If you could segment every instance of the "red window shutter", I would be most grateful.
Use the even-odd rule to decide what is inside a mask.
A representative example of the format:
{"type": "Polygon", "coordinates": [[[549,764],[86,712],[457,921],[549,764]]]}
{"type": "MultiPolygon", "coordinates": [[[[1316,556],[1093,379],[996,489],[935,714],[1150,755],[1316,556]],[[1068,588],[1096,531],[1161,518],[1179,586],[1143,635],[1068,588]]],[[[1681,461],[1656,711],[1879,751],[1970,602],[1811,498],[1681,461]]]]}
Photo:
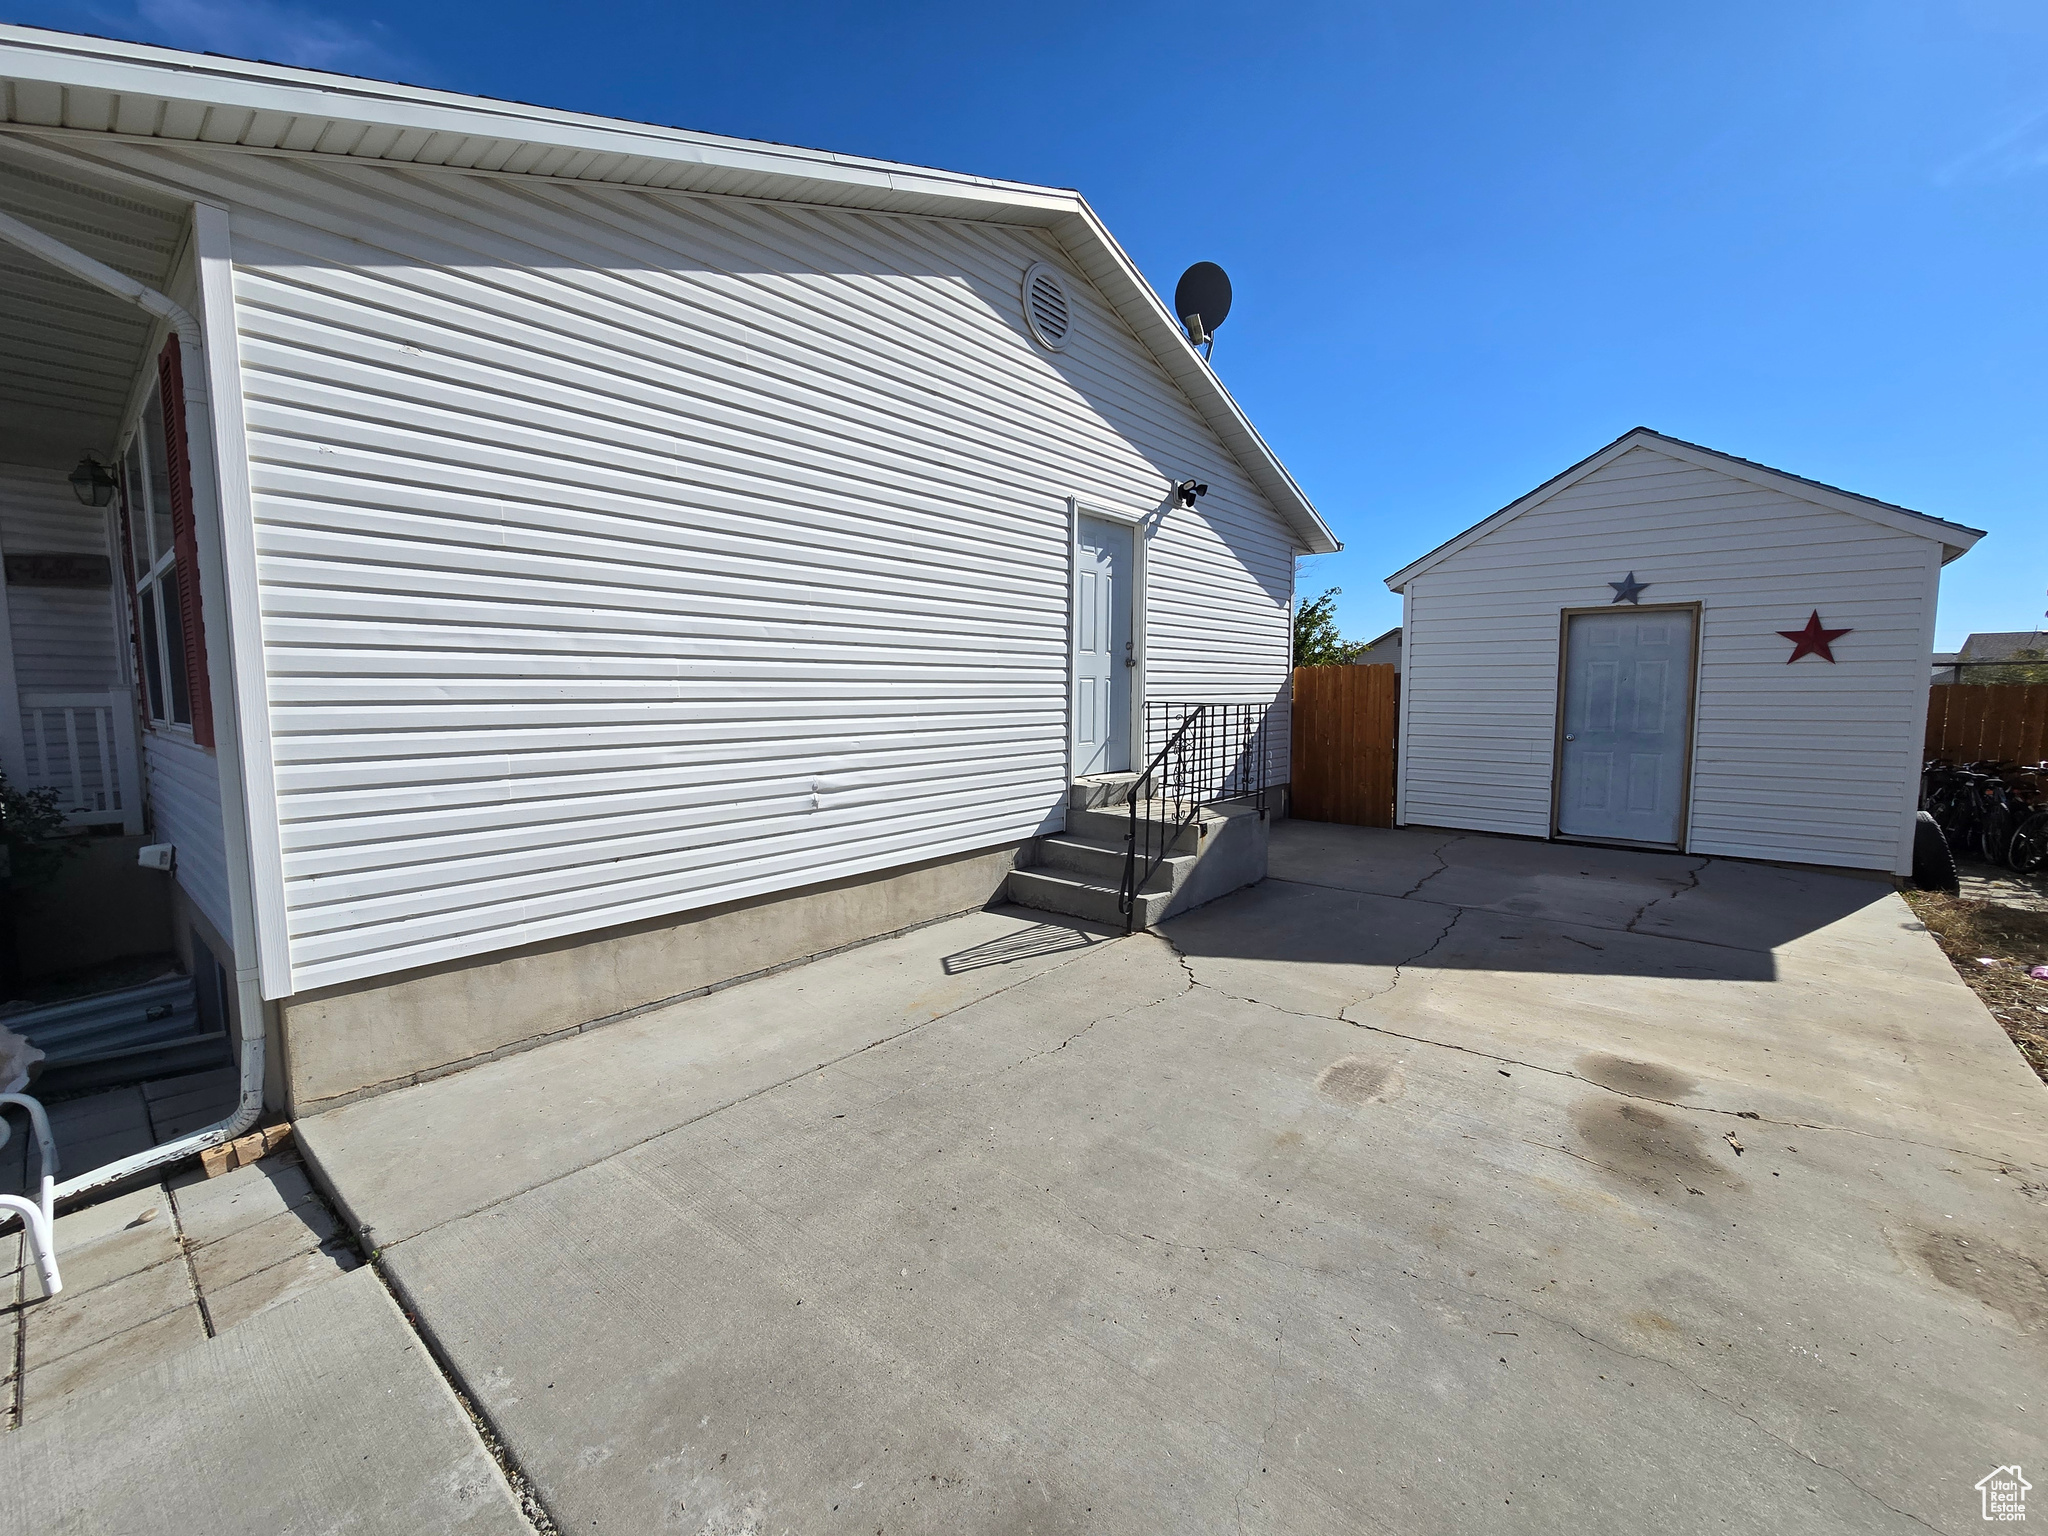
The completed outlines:
{"type": "Polygon", "coordinates": [[[160,355],[158,366],[171,506],[173,539],[186,670],[195,742],[208,748],[215,744],[204,633],[201,616],[201,596],[185,417],[180,341],[173,336],[160,355]]]}

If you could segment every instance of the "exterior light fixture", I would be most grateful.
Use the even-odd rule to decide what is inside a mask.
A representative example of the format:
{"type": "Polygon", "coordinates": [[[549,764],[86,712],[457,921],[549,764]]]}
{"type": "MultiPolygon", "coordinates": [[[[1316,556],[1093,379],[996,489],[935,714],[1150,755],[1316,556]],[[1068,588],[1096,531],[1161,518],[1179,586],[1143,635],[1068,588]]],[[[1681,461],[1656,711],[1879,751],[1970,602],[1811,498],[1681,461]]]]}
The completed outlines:
{"type": "Polygon", "coordinates": [[[99,462],[90,454],[85,454],[67,478],[81,504],[97,508],[107,506],[113,498],[117,483],[111,470],[99,462]]]}
{"type": "Polygon", "coordinates": [[[1209,489],[1206,484],[1190,479],[1176,483],[1174,490],[1175,496],[1180,505],[1185,508],[1191,508],[1195,506],[1197,499],[1207,494],[1209,489]]]}

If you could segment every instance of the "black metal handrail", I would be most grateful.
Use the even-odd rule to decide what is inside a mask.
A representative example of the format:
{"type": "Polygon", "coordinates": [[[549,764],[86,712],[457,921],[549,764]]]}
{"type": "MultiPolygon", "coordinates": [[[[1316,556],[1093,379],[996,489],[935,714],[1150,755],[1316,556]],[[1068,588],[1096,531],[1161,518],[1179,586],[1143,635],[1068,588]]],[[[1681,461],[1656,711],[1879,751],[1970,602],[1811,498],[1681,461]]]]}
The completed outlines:
{"type": "Polygon", "coordinates": [[[1204,808],[1229,800],[1254,799],[1259,815],[1264,818],[1270,765],[1269,705],[1147,701],[1145,711],[1148,764],[1129,790],[1126,858],[1118,905],[1128,933],[1136,927],[1140,893],[1204,808]]]}

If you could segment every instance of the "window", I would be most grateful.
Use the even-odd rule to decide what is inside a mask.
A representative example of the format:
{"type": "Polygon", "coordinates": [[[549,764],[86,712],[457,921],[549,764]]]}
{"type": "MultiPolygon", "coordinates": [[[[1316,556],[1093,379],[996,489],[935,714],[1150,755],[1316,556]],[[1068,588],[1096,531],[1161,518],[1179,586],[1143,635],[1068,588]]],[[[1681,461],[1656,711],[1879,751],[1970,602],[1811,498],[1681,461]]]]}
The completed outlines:
{"type": "Polygon", "coordinates": [[[127,570],[133,599],[137,671],[146,713],[153,724],[191,726],[200,745],[213,744],[203,636],[199,632],[199,597],[186,450],[183,431],[181,373],[175,339],[167,349],[124,459],[122,520],[127,570]]]}

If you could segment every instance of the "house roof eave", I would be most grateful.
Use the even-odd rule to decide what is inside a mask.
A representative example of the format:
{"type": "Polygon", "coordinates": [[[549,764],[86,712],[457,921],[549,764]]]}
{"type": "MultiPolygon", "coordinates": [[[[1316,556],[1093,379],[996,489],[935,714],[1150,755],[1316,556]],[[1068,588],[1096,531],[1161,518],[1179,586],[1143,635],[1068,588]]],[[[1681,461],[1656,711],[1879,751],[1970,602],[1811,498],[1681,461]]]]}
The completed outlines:
{"type": "Polygon", "coordinates": [[[157,141],[203,148],[316,155],[405,166],[480,171],[1035,227],[1047,230],[1114,307],[1284,520],[1303,552],[1328,553],[1341,547],[1323,519],[1079,192],[811,149],[666,127],[317,71],[0,23],[0,128],[53,137],[157,141]]]}

